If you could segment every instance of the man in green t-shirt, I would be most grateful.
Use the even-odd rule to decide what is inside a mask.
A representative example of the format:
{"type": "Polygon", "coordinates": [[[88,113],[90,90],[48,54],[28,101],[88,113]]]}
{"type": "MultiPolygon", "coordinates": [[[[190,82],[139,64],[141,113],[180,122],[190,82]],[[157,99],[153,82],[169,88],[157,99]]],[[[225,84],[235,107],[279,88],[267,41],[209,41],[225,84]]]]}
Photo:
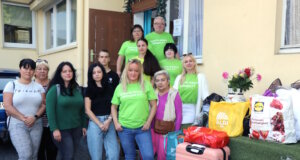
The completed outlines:
{"type": "Polygon", "coordinates": [[[165,27],[165,21],[163,17],[157,16],[154,20],[153,28],[154,26],[154,32],[147,34],[145,38],[146,38],[149,44],[149,49],[157,59],[159,62],[165,58],[163,51],[166,44],[167,43],[174,43],[173,37],[169,33],[165,32],[164,33],[165,27]]]}

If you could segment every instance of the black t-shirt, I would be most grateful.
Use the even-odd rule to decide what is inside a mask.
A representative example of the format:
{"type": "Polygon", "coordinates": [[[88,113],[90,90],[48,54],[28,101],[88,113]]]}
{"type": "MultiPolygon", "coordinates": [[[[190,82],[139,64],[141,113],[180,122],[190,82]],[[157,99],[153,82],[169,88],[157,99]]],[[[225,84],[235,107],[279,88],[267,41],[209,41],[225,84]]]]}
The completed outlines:
{"type": "Polygon", "coordinates": [[[111,70],[111,72],[110,70],[107,74],[108,79],[108,83],[110,84],[113,89],[113,92],[118,85],[120,80],[118,74],[115,72],[111,70]]]}
{"type": "Polygon", "coordinates": [[[92,96],[93,92],[89,90],[89,87],[86,92],[86,97],[89,97],[91,100],[91,109],[93,113],[97,116],[109,115],[111,112],[111,107],[112,91],[111,87],[108,87],[104,89],[102,88],[97,88],[97,94],[93,95],[92,96]]]}

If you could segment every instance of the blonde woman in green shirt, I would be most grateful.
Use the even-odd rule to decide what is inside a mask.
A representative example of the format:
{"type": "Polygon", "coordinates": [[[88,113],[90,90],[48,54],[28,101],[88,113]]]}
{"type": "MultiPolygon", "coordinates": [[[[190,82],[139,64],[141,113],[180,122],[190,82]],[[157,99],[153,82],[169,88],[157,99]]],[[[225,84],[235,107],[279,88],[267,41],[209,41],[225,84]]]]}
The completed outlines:
{"type": "Polygon", "coordinates": [[[182,60],[183,70],[182,74],[177,76],[173,87],[178,90],[183,103],[182,109],[183,117],[182,124],[182,128],[186,128],[191,125],[197,125],[200,120],[201,122],[201,115],[200,113],[202,109],[202,103],[205,98],[209,95],[207,82],[205,77],[203,73],[198,73],[196,60],[193,55],[190,53],[184,55],[182,60]]]}
{"type": "Polygon", "coordinates": [[[125,58],[125,65],[128,61],[128,60],[139,55],[136,42],[137,42],[137,40],[144,37],[144,31],[142,27],[139,25],[137,24],[133,26],[131,30],[131,39],[127,41],[123,42],[123,43],[120,49],[118,54],[119,54],[117,61],[117,73],[120,77],[122,71],[121,71],[124,60],[125,58]]]}
{"type": "Polygon", "coordinates": [[[123,74],[122,72],[121,83],[117,87],[114,93],[112,100],[111,112],[116,130],[118,131],[119,138],[125,154],[125,159],[135,159],[136,154],[135,145],[135,141],[137,143],[143,159],[146,160],[152,160],[154,159],[150,127],[152,120],[155,115],[157,106],[156,101],[157,97],[152,86],[149,82],[143,80],[143,67],[140,61],[136,59],[132,59],[126,64],[123,74]],[[117,107],[119,107],[119,113],[117,113],[117,107]]]}

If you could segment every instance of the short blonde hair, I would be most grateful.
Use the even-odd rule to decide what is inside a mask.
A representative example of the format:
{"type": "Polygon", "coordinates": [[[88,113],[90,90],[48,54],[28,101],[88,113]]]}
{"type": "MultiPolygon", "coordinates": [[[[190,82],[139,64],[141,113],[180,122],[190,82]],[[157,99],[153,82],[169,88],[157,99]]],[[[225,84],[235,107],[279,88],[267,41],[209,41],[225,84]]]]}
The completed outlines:
{"type": "Polygon", "coordinates": [[[130,80],[128,78],[128,73],[129,65],[133,64],[137,64],[139,69],[139,72],[138,81],[141,86],[141,87],[144,92],[144,88],[143,71],[143,65],[142,65],[140,60],[136,59],[130,59],[127,64],[126,64],[123,72],[121,76],[121,83],[123,91],[126,92],[127,90],[127,86],[130,82],[130,80]]]}

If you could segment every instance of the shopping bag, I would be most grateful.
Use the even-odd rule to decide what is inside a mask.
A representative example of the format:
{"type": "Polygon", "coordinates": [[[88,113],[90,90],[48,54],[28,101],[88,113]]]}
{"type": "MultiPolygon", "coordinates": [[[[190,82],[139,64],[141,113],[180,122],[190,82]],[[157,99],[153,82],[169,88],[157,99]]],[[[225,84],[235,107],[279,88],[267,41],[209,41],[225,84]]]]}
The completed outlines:
{"type": "Polygon", "coordinates": [[[283,143],[296,143],[296,138],[294,122],[294,116],[291,97],[289,95],[274,97],[268,97],[257,95],[252,96],[251,104],[252,112],[250,120],[251,121],[250,132],[250,138],[258,139],[276,142],[283,143]]]}
{"type": "Polygon", "coordinates": [[[247,112],[247,111],[250,107],[250,102],[248,101],[246,102],[238,102],[234,103],[228,102],[211,102],[210,110],[209,115],[209,128],[214,129],[219,131],[223,131],[227,133],[229,137],[234,137],[242,135],[243,131],[243,120],[247,112]]]}
{"type": "Polygon", "coordinates": [[[179,138],[182,136],[183,136],[183,131],[181,130],[178,131],[170,132],[165,136],[164,141],[164,148],[166,152],[166,160],[175,160],[176,156],[176,148],[179,143],[183,143],[183,138],[179,138]],[[166,138],[167,140],[167,146],[166,143],[166,138]]]}
{"type": "Polygon", "coordinates": [[[214,130],[209,128],[193,126],[189,127],[183,131],[185,136],[184,137],[184,141],[186,142],[199,144],[207,146],[211,148],[222,148],[226,146],[229,142],[229,137],[226,132],[214,130]]]}

